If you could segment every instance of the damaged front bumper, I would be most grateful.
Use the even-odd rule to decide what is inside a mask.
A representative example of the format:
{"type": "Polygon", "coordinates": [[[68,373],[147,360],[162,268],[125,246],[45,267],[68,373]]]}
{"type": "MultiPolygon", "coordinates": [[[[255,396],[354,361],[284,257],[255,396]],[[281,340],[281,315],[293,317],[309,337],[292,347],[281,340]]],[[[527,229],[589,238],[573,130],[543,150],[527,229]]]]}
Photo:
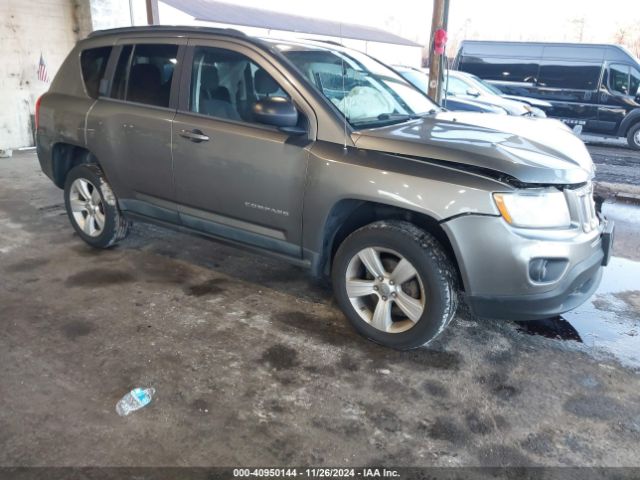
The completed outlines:
{"type": "Polygon", "coordinates": [[[614,226],[612,221],[602,221],[596,230],[586,233],[578,228],[561,231],[536,231],[519,229],[509,226],[501,217],[469,215],[450,220],[442,224],[450,239],[459,265],[465,289],[465,299],[474,314],[481,317],[516,320],[533,320],[556,316],[579,306],[592,296],[600,284],[604,266],[608,264],[612,249],[614,226]]]}

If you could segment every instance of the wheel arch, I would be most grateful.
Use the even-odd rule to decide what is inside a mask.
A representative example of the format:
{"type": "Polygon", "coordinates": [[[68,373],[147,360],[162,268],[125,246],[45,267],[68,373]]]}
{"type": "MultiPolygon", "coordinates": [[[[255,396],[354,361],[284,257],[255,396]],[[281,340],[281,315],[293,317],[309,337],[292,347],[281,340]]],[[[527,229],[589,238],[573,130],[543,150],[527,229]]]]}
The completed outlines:
{"type": "Polygon", "coordinates": [[[431,234],[437,239],[450,257],[456,269],[459,285],[463,285],[461,273],[455,252],[447,234],[440,224],[438,220],[427,214],[391,205],[366,200],[352,199],[341,199],[331,209],[324,224],[322,235],[322,248],[318,258],[313,268],[314,275],[318,277],[329,277],[332,261],[339,246],[349,235],[358,229],[373,222],[383,220],[403,220],[411,223],[431,234]]]}
{"type": "Polygon", "coordinates": [[[618,135],[621,137],[626,137],[631,129],[632,128],[640,123],[640,108],[636,108],[630,112],[625,117],[620,124],[618,135]]]}
{"type": "Polygon", "coordinates": [[[627,133],[627,142],[629,147],[634,150],[640,150],[640,139],[639,135],[640,129],[640,118],[636,122],[631,125],[627,133]]]}
{"type": "Polygon", "coordinates": [[[60,188],[64,188],[64,184],[69,171],[76,166],[84,163],[89,164],[99,164],[97,157],[90,151],[86,148],[81,146],[63,142],[58,142],[52,146],[52,177],[54,184],[60,188]]]}

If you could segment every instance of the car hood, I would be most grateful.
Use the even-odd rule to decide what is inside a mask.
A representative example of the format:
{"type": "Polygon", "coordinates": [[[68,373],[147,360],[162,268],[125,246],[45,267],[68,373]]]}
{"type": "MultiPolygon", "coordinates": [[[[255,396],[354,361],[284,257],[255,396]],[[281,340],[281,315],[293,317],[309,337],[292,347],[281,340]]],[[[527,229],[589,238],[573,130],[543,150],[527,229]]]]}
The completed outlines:
{"type": "Polygon", "coordinates": [[[484,94],[477,97],[474,97],[475,101],[492,105],[498,106],[505,109],[510,115],[517,116],[521,116],[529,114],[530,110],[527,105],[521,102],[496,95],[490,95],[484,94]]]}
{"type": "Polygon", "coordinates": [[[443,111],[420,119],[399,124],[354,132],[353,137],[356,147],[369,150],[375,150],[397,155],[478,167],[506,174],[524,183],[543,184],[575,184],[589,181],[593,177],[594,169],[591,158],[583,142],[570,131],[557,121],[550,119],[506,116],[483,113],[443,111]]]}
{"type": "Polygon", "coordinates": [[[502,108],[486,103],[477,102],[466,98],[457,97],[448,97],[442,102],[443,106],[449,110],[456,111],[463,111],[486,112],[503,114],[506,112],[502,108]]]}
{"type": "Polygon", "coordinates": [[[519,102],[526,103],[533,106],[545,109],[546,108],[550,108],[552,107],[551,103],[547,102],[548,101],[540,100],[535,98],[519,96],[511,95],[504,95],[503,98],[514,100],[519,102]]]}

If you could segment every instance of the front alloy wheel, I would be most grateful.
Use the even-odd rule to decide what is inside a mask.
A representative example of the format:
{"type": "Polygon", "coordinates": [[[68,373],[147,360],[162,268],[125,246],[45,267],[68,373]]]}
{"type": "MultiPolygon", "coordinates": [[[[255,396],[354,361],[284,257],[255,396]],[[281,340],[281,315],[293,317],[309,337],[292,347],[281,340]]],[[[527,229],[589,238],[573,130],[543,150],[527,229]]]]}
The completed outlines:
{"type": "Polygon", "coordinates": [[[441,333],[455,314],[457,303],[457,273],[455,267],[440,243],[430,234],[408,222],[393,220],[376,222],[356,230],[342,242],[334,258],[332,268],[332,282],[337,302],[355,329],[364,336],[378,343],[398,349],[411,349],[427,344],[441,333]]]}
{"type": "Polygon", "coordinates": [[[399,333],[410,329],[421,319],[425,308],[425,296],[423,282],[412,263],[394,250],[372,247],[368,247],[357,253],[348,264],[345,278],[347,294],[353,307],[363,320],[382,332],[399,333]]]}

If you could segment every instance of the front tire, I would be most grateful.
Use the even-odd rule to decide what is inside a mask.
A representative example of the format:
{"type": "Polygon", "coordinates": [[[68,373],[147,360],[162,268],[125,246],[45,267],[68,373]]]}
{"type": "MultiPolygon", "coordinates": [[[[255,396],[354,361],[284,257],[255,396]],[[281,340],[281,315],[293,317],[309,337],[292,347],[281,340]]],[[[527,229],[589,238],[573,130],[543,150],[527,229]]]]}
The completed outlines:
{"type": "Polygon", "coordinates": [[[332,269],[332,279],[335,296],[339,305],[353,326],[359,333],[377,343],[400,350],[416,348],[429,343],[442,332],[454,316],[457,306],[457,276],[455,268],[442,246],[433,236],[408,222],[400,221],[379,221],[363,227],[349,235],[340,246],[334,258],[332,269]]]}
{"type": "Polygon", "coordinates": [[[640,123],[635,124],[637,125],[632,126],[628,133],[627,138],[628,143],[629,147],[635,150],[640,150],[640,123]]]}
{"type": "Polygon", "coordinates": [[[97,248],[109,248],[124,238],[128,232],[129,223],[122,215],[118,207],[116,199],[102,171],[96,164],[82,164],[73,168],[69,173],[65,181],[64,191],[65,207],[71,223],[79,236],[88,244],[97,248]]]}

